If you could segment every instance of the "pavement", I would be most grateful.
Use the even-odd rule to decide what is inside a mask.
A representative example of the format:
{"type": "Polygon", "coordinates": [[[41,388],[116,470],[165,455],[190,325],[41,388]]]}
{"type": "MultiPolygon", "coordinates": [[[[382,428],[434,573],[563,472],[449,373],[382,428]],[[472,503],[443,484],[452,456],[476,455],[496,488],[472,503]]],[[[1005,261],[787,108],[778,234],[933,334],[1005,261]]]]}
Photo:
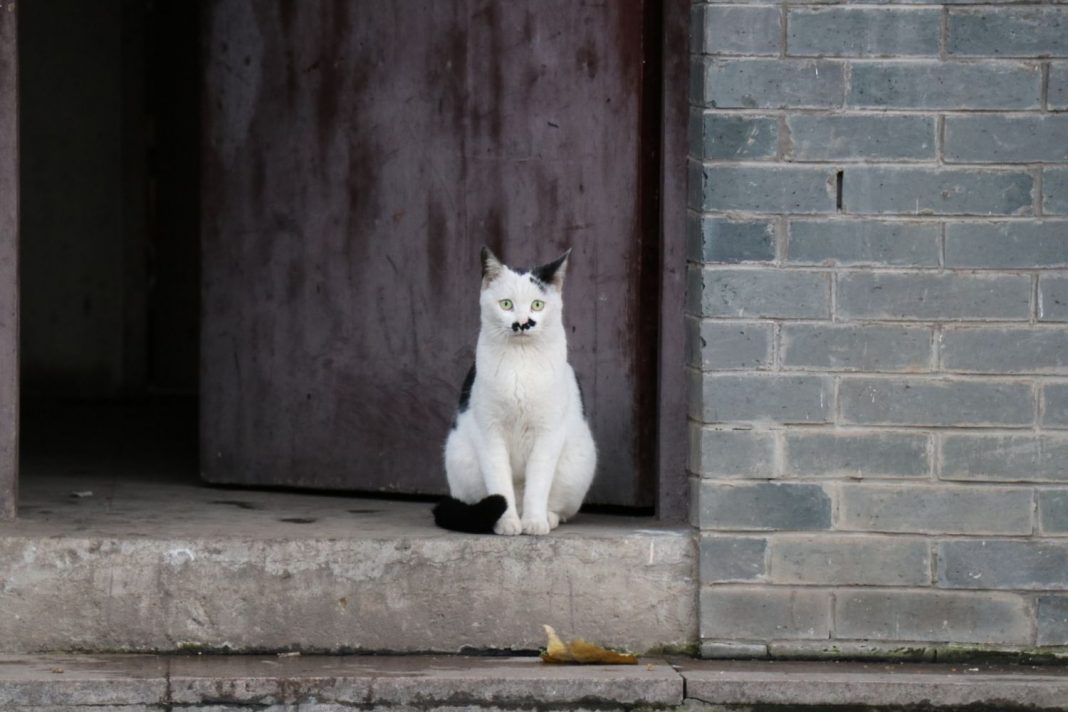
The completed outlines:
{"type": "Polygon", "coordinates": [[[1062,668],[811,662],[705,661],[648,657],[635,666],[548,666],[536,658],[437,656],[304,656],[0,655],[0,710],[126,712],[149,710],[227,712],[241,710],[324,712],[358,709],[405,710],[737,710],[921,710],[960,711],[1068,710],[1068,671],[1062,668]]]}

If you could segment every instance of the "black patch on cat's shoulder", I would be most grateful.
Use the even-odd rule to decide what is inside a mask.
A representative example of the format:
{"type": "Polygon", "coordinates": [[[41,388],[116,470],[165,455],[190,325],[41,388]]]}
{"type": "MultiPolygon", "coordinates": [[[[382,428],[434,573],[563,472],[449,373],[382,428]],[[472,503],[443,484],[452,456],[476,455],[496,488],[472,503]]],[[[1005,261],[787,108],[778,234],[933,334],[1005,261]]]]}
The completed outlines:
{"type": "Polygon", "coordinates": [[[586,407],[585,402],[584,391],[580,380],[577,374],[575,374],[575,380],[578,388],[580,401],[580,411],[581,415],[586,416],[586,407]]]}
{"type": "Polygon", "coordinates": [[[476,367],[473,363],[466,376],[462,385],[459,403],[459,412],[462,413],[468,410],[471,392],[476,375],[476,367]]]}

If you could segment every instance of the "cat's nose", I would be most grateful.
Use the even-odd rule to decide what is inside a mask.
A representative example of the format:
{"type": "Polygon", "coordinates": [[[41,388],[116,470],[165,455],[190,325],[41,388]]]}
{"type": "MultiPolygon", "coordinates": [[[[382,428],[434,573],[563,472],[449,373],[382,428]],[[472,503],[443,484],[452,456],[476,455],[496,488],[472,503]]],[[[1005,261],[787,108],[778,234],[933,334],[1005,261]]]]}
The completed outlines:
{"type": "Polygon", "coordinates": [[[513,332],[526,331],[534,327],[536,323],[532,318],[528,318],[525,322],[521,323],[517,321],[513,323],[511,327],[513,332]]]}

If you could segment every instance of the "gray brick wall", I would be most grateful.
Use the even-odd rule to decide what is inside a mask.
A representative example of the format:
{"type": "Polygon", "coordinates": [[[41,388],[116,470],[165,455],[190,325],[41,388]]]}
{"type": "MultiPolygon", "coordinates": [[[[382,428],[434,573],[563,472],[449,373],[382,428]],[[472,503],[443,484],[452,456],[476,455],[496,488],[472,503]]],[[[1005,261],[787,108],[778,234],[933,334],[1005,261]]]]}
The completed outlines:
{"type": "Polygon", "coordinates": [[[803,655],[836,650],[880,656],[905,647],[929,658],[946,649],[1068,647],[1068,2],[705,0],[692,11],[687,359],[690,376],[692,523],[700,530],[702,651],[709,656],[803,655]]]}

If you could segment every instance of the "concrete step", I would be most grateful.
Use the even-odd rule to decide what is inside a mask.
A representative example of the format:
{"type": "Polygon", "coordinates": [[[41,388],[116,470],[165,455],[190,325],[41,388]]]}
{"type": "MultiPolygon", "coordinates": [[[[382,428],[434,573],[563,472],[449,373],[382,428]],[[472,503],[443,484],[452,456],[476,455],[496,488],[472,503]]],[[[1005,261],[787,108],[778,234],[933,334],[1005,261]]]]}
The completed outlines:
{"type": "Polygon", "coordinates": [[[468,650],[534,650],[546,644],[541,624],[551,624],[565,637],[586,637],[601,644],[637,651],[691,649],[696,641],[696,551],[690,530],[655,527],[647,519],[584,515],[545,537],[470,536],[445,532],[433,527],[429,504],[275,492],[220,490],[185,481],[154,481],[137,472],[114,476],[52,472],[46,467],[24,480],[18,521],[0,524],[0,652],[273,652],[291,650],[320,653],[449,652],[468,650]]]}
{"type": "Polygon", "coordinates": [[[510,709],[579,706],[594,709],[617,709],[637,706],[670,707],[683,702],[683,681],[671,666],[660,660],[637,666],[600,666],[588,668],[542,664],[537,658],[482,658],[409,656],[399,657],[296,657],[186,656],[168,657],[136,656],[0,656],[0,710],[41,711],[92,709],[131,712],[135,710],[242,710],[255,709],[327,711],[361,707],[379,709],[493,708],[510,709]]]}
{"type": "Polygon", "coordinates": [[[647,658],[636,666],[553,666],[532,658],[499,658],[447,656],[127,656],[0,655],[0,709],[28,712],[86,711],[103,712],[141,712],[150,710],[232,712],[247,710],[330,712],[355,709],[398,710],[619,710],[623,709],[747,711],[758,710],[932,710],[1068,711],[1068,675],[1063,668],[780,662],[709,662],[647,658]]]}

